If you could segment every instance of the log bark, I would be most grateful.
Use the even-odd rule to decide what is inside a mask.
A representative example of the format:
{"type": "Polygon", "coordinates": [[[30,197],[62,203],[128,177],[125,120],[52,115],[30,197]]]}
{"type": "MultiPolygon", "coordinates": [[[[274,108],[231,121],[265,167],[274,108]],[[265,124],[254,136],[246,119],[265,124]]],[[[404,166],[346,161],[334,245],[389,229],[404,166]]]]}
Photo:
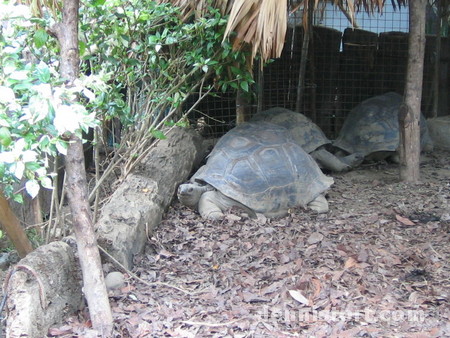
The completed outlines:
{"type": "Polygon", "coordinates": [[[424,62],[425,40],[425,26],[426,0],[409,1],[409,22],[410,26],[408,55],[407,76],[405,90],[405,100],[399,112],[400,142],[399,152],[400,154],[400,180],[417,184],[420,178],[419,166],[420,154],[420,125],[419,127],[421,104],[424,62]]]}
{"type": "Polygon", "coordinates": [[[193,130],[177,127],[166,133],[167,138],[158,142],[132,173],[130,173],[112,195],[108,203],[102,207],[102,213],[96,225],[99,244],[118,261],[128,269],[132,269],[134,256],[140,254],[144,250],[145,244],[155,228],[160,222],[164,213],[169,206],[179,184],[184,182],[190,173],[199,166],[206,153],[206,148],[199,134],[193,130]]]}
{"type": "MultiPolygon", "coordinates": [[[[152,237],[152,231],[158,224],[171,202],[178,185],[186,180],[193,168],[197,168],[204,156],[206,149],[200,136],[195,131],[184,128],[175,127],[173,131],[167,134],[167,139],[159,141],[157,145],[129,176],[122,182],[109,201],[102,209],[102,217],[96,225],[100,225],[98,242],[111,254],[125,266],[131,270],[133,256],[142,252],[148,237],[152,237]]],[[[81,274],[75,238],[68,237],[59,242],[54,242],[38,248],[21,261],[8,275],[9,282],[5,283],[3,288],[8,294],[6,305],[7,316],[6,337],[47,337],[49,328],[60,325],[69,316],[84,304],[81,288],[81,274]]]]}
{"type": "MultiPolygon", "coordinates": [[[[111,336],[113,328],[113,320],[107,292],[105,285],[100,256],[97,245],[97,240],[95,235],[90,206],[88,200],[88,193],[82,140],[72,133],[69,138],[69,145],[66,158],[67,194],[73,220],[73,228],[76,239],[81,269],[83,276],[83,289],[88,305],[93,328],[103,336],[111,336]]],[[[66,81],[66,85],[70,86],[78,76],[79,70],[78,27],[78,20],[79,0],[64,0],[62,21],[51,28],[61,44],[61,66],[60,71],[61,75],[66,81]]]]}
{"type": "Polygon", "coordinates": [[[6,337],[46,337],[49,327],[64,320],[66,315],[80,309],[83,302],[79,277],[79,267],[76,262],[75,251],[71,244],[58,241],[39,247],[23,259],[10,270],[4,281],[3,292],[8,294],[6,305],[7,316],[6,327],[6,337]]]}

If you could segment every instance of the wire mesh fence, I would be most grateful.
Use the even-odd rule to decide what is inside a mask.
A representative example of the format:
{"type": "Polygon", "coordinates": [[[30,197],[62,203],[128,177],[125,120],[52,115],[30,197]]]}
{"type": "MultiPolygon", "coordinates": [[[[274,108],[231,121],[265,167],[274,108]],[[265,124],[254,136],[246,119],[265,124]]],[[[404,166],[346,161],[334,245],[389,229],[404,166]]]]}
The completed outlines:
{"type": "MultiPolygon", "coordinates": [[[[265,66],[262,74],[255,68],[255,79],[254,98],[246,108],[250,115],[260,109],[264,110],[276,106],[300,111],[318,124],[329,138],[335,138],[350,110],[365,99],[391,91],[403,94],[405,82],[408,53],[408,8],[394,8],[387,1],[383,12],[368,13],[357,13],[354,24],[360,28],[354,28],[345,13],[332,6],[326,6],[314,14],[313,28],[307,32],[310,36],[306,51],[303,42],[305,35],[300,12],[291,13],[284,48],[281,56],[265,66]],[[304,78],[303,94],[299,103],[298,90],[301,62],[302,58],[306,58],[306,67],[304,78]]],[[[439,115],[447,114],[449,45],[447,38],[442,38],[440,55],[439,72],[435,73],[436,57],[436,35],[427,35],[426,44],[424,78],[422,104],[422,112],[427,117],[432,116],[433,104],[433,81],[439,81],[439,115]]],[[[202,117],[208,128],[208,136],[218,137],[234,126],[236,114],[235,93],[206,98],[198,110],[202,112],[193,119],[202,117]]],[[[433,28],[433,16],[429,14],[431,22],[428,26],[433,28]]]]}

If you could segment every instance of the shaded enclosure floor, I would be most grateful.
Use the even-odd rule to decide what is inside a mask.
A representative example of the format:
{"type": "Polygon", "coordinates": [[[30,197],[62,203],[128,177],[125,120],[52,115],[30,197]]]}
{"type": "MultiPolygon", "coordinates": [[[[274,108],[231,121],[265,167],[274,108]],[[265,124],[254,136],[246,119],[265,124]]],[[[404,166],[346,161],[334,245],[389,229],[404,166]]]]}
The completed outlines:
{"type": "MultiPolygon", "coordinates": [[[[450,335],[450,172],[450,152],[437,151],[424,157],[421,167],[422,183],[411,186],[398,181],[398,165],[383,163],[363,166],[351,172],[334,175],[335,183],[329,193],[330,212],[323,216],[300,208],[292,210],[288,217],[272,220],[262,218],[251,220],[234,211],[223,221],[217,223],[205,221],[196,213],[174,202],[160,226],[149,240],[145,253],[135,258],[134,273],[147,282],[156,282],[153,287],[145,285],[129,277],[126,287],[111,293],[111,302],[115,320],[116,337],[284,337],[299,336],[380,337],[384,336],[433,337],[450,335]]],[[[89,324],[83,314],[68,319],[59,335],[84,333],[89,324]]]]}

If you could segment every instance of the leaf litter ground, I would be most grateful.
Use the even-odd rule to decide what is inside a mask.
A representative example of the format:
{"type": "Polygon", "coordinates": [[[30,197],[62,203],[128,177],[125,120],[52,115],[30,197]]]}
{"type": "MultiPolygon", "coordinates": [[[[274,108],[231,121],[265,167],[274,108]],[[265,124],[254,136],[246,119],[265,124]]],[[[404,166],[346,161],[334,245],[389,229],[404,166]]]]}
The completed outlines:
{"type": "MultiPolygon", "coordinates": [[[[324,216],[299,208],[292,210],[289,216],[278,219],[250,219],[233,209],[222,222],[206,222],[197,213],[182,206],[176,200],[168,211],[165,218],[149,240],[145,253],[136,257],[134,273],[154,286],[145,285],[129,276],[127,286],[110,294],[115,321],[115,336],[120,337],[283,337],[300,336],[329,337],[434,337],[450,336],[450,153],[437,151],[424,157],[421,167],[421,183],[413,186],[398,181],[398,165],[383,163],[365,165],[351,172],[333,175],[336,181],[328,195],[331,211],[324,216]]],[[[74,333],[83,331],[83,318],[70,318],[65,327],[74,333]]]]}

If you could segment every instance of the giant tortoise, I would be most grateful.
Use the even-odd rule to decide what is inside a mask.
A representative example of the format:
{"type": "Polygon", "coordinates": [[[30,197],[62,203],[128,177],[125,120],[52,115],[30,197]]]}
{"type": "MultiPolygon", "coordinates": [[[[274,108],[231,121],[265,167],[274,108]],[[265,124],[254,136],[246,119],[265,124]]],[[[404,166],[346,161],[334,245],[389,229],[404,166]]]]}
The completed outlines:
{"type": "Polygon", "coordinates": [[[324,194],[333,183],[333,178],[324,175],[312,157],[303,150],[297,143],[293,141],[286,129],[280,126],[265,122],[246,122],[232,129],[220,139],[208,157],[206,164],[195,173],[189,182],[181,185],[178,190],[178,197],[181,203],[187,206],[198,210],[202,217],[215,220],[224,218],[224,211],[232,207],[237,207],[246,211],[250,217],[256,217],[256,213],[261,213],[268,217],[280,217],[286,215],[289,209],[298,206],[308,207],[320,213],[328,212],[328,204],[324,194]]]}
{"type": "MultiPolygon", "coordinates": [[[[398,150],[400,138],[399,133],[399,128],[398,113],[403,100],[402,96],[394,92],[388,92],[388,93],[370,98],[362,102],[351,110],[345,121],[337,139],[333,143],[334,146],[347,152],[353,154],[357,153],[362,155],[367,160],[380,160],[389,159],[394,162],[398,162],[398,150]]],[[[420,114],[420,123],[421,149],[428,151],[432,150],[433,146],[424,116],[420,114]]]]}
{"type": "Polygon", "coordinates": [[[326,149],[327,146],[331,146],[331,142],[325,135],[321,129],[310,119],[304,115],[284,108],[276,107],[258,113],[252,117],[251,122],[265,121],[279,125],[289,130],[294,140],[307,152],[316,160],[320,167],[331,171],[338,172],[346,171],[360,164],[363,158],[357,153],[341,157],[336,156],[326,149]]]}

